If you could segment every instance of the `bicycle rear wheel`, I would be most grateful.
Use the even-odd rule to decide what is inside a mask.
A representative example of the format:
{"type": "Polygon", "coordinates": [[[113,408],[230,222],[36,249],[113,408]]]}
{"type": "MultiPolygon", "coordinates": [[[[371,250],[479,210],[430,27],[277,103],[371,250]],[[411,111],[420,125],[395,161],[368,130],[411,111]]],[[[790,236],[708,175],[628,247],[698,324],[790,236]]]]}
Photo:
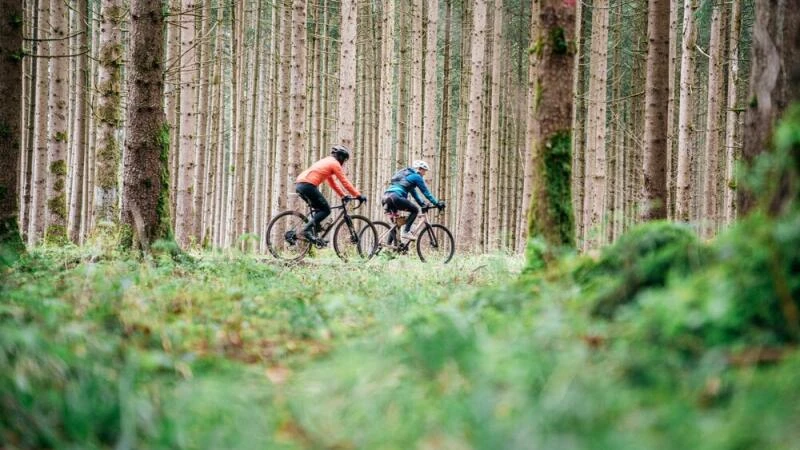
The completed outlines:
{"type": "Polygon", "coordinates": [[[454,239],[451,233],[445,226],[437,224],[429,224],[422,230],[417,238],[417,251],[418,255],[423,262],[429,262],[445,264],[451,260],[455,250],[454,239]]]}
{"type": "Polygon", "coordinates": [[[356,215],[350,215],[344,217],[336,227],[333,237],[333,246],[336,253],[343,261],[367,261],[374,255],[377,245],[377,239],[378,235],[376,229],[370,220],[364,216],[356,215]]]}
{"type": "Polygon", "coordinates": [[[276,258],[287,261],[299,261],[307,254],[310,248],[310,242],[305,239],[302,235],[303,228],[307,222],[307,217],[297,211],[284,211],[273,218],[270,222],[267,228],[267,246],[270,253],[276,258]]]}

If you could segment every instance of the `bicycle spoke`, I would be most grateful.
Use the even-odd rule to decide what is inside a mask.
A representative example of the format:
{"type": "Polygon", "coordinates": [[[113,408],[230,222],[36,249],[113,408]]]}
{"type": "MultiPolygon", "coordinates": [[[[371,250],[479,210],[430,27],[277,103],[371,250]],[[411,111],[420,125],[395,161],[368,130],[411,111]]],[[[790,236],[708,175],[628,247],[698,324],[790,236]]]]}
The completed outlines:
{"type": "Polygon", "coordinates": [[[420,234],[417,239],[417,252],[421,260],[426,262],[443,263],[449,262],[454,253],[454,242],[451,232],[445,227],[438,224],[433,224],[421,230],[420,234]]]}
{"type": "Polygon", "coordinates": [[[305,217],[301,214],[294,211],[286,211],[276,216],[270,223],[267,229],[267,243],[268,249],[273,256],[279,259],[292,261],[296,261],[302,259],[308,251],[310,247],[310,243],[302,236],[302,230],[306,222],[305,217]]]}
{"type": "Polygon", "coordinates": [[[371,258],[375,253],[377,241],[377,233],[375,228],[371,222],[366,218],[362,216],[353,215],[338,224],[334,233],[333,240],[334,249],[339,257],[345,261],[365,261],[371,258]]]}

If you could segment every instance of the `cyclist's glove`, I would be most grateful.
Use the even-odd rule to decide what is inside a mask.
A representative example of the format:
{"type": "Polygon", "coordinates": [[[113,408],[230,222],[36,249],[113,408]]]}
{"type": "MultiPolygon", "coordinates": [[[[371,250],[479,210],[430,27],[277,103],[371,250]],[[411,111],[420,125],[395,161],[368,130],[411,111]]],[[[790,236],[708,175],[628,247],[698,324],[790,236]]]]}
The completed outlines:
{"type": "Polygon", "coordinates": [[[364,194],[360,195],[356,198],[362,203],[367,201],[367,198],[364,194]]]}
{"type": "Polygon", "coordinates": [[[445,203],[440,201],[435,205],[439,210],[443,210],[445,207],[445,203]]]}

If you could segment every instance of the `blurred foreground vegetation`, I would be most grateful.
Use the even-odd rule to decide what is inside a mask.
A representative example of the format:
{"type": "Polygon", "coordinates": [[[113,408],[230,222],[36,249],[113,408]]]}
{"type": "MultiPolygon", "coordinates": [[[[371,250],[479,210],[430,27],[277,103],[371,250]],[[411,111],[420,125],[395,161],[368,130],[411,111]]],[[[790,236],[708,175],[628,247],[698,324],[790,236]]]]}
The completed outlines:
{"type": "Polygon", "coordinates": [[[657,222],[638,227],[596,256],[567,255],[548,265],[507,256],[457,257],[451,265],[431,267],[409,258],[381,259],[362,265],[345,265],[325,251],[302,266],[288,267],[240,254],[202,253],[174,260],[169,253],[143,260],[87,248],[36,248],[0,273],[0,448],[166,448],[607,449],[800,449],[800,357],[795,349],[800,335],[800,206],[800,127],[783,126],[775,137],[777,152],[762,158],[748,183],[761,195],[761,208],[710,242],[700,241],[689,226],[657,222]]]}

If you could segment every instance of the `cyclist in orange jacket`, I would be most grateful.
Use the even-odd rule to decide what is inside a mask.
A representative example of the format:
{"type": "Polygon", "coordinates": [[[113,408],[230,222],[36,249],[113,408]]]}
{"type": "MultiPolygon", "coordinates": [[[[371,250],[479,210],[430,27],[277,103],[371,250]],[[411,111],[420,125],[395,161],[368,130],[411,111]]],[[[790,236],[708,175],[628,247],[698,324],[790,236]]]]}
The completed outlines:
{"type": "Polygon", "coordinates": [[[350,151],[342,145],[334,145],[331,150],[331,156],[326,157],[314,163],[297,177],[295,187],[296,191],[308,204],[315,212],[311,217],[310,222],[303,228],[303,235],[310,241],[316,244],[320,242],[316,234],[319,224],[332,212],[328,202],[317,187],[326,181],[341,199],[346,195],[333,179],[335,177],[353,197],[363,202],[367,200],[366,196],[362,195],[347,178],[342,170],[342,166],[350,158],[350,151]]]}

